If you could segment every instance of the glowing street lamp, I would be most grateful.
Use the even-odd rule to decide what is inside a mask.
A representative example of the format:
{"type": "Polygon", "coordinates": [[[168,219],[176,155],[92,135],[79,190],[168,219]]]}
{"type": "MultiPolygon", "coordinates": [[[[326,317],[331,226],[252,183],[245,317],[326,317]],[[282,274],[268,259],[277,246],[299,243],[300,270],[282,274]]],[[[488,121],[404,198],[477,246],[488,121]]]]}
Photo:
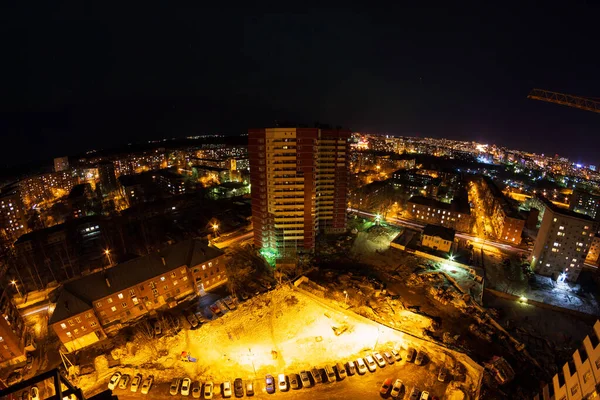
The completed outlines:
{"type": "Polygon", "coordinates": [[[110,254],[110,250],[109,249],[105,249],[104,252],[108,260],[109,266],[109,267],[112,266],[112,259],[110,254]]]}
{"type": "Polygon", "coordinates": [[[454,261],[455,257],[455,256],[451,254],[449,257],[449,259],[450,261],[454,261]]]}
{"type": "Polygon", "coordinates": [[[345,296],[345,305],[347,305],[348,296],[348,292],[345,290],[344,289],[343,293],[345,296]]]}
{"type": "Polygon", "coordinates": [[[19,290],[18,287],[16,280],[12,280],[10,283],[14,286],[17,292],[22,299],[23,296],[19,290]]]}

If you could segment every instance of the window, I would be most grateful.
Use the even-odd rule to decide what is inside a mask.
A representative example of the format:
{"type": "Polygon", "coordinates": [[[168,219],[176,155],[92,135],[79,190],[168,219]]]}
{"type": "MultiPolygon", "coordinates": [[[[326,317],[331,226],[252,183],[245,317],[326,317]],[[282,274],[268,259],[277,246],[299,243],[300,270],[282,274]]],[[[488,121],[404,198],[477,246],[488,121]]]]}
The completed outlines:
{"type": "Polygon", "coordinates": [[[94,327],[98,325],[97,324],[95,321],[91,321],[93,322],[90,322],[90,327],[94,327]]]}
{"type": "Polygon", "coordinates": [[[578,385],[576,385],[572,387],[571,390],[572,395],[575,395],[578,391],[578,385]]]}
{"type": "Polygon", "coordinates": [[[112,308],[111,306],[111,311],[116,312],[117,310],[117,309],[114,305],[112,308]]]}
{"type": "Polygon", "coordinates": [[[555,247],[559,247],[561,245],[557,242],[554,242],[553,246],[555,247]]]}
{"type": "Polygon", "coordinates": [[[123,294],[121,293],[119,293],[118,296],[119,299],[123,299],[123,294]]]}
{"type": "Polygon", "coordinates": [[[78,329],[74,329],[74,333],[76,336],[79,332],[79,330],[78,329]]]}
{"type": "Polygon", "coordinates": [[[175,279],[173,282],[173,285],[177,285],[178,283],[177,279],[176,281],[175,279]]]}
{"type": "Polygon", "coordinates": [[[165,291],[168,291],[168,285],[165,285],[164,288],[165,291]]]}
{"type": "Polygon", "coordinates": [[[86,318],[88,318],[88,319],[92,317],[92,313],[86,313],[86,318]]]}
{"type": "Polygon", "coordinates": [[[102,303],[101,302],[97,302],[96,305],[97,308],[101,308],[102,307],[102,303]]]}
{"type": "Polygon", "coordinates": [[[135,296],[135,291],[134,289],[130,289],[129,292],[129,293],[131,296],[135,296]]]}
{"type": "Polygon", "coordinates": [[[84,333],[87,329],[85,326],[81,326],[81,329],[84,333]]]}
{"type": "Polygon", "coordinates": [[[588,382],[591,376],[591,370],[590,372],[589,370],[585,372],[583,376],[583,382],[586,383],[587,383],[587,380],[588,382]]]}
{"type": "Polygon", "coordinates": [[[600,369],[600,356],[595,362],[596,368],[599,369],[600,369]]]}
{"type": "Polygon", "coordinates": [[[106,312],[105,311],[101,311],[100,314],[101,317],[105,317],[106,316],[106,312]]]}
{"type": "Polygon", "coordinates": [[[173,272],[170,274],[171,278],[176,278],[176,274],[177,273],[173,272]]]}
{"type": "Polygon", "coordinates": [[[564,226],[559,226],[559,230],[564,230],[564,226]]]}
{"type": "Polygon", "coordinates": [[[167,279],[163,276],[161,277],[160,278],[161,281],[165,281],[167,279]]]}
{"type": "Polygon", "coordinates": [[[127,303],[125,302],[123,302],[121,303],[123,308],[127,308],[127,303]]]}
{"type": "Polygon", "coordinates": [[[74,322],[72,320],[68,320],[69,325],[72,326],[74,325],[74,322]]]}
{"type": "Polygon", "coordinates": [[[557,218],[555,218],[554,217],[553,222],[557,222],[557,218]]]}
{"type": "Polygon", "coordinates": [[[157,297],[159,294],[157,289],[152,289],[152,291],[155,297],[157,297]]]}
{"type": "Polygon", "coordinates": [[[65,323],[61,323],[60,325],[62,329],[66,329],[67,327],[65,323]]]}
{"type": "Polygon", "coordinates": [[[204,265],[206,264],[202,265],[202,269],[205,270],[206,269],[206,265],[204,265]]]}
{"type": "Polygon", "coordinates": [[[107,301],[108,303],[112,303],[113,302],[112,298],[108,298],[107,301]]]}
{"type": "Polygon", "coordinates": [[[72,336],[71,332],[66,332],[67,337],[71,338],[72,336]]]}
{"type": "Polygon", "coordinates": [[[182,268],[181,268],[180,272],[182,275],[186,274],[186,268],[184,267],[182,268]]]}
{"type": "Polygon", "coordinates": [[[156,284],[154,281],[150,283],[151,290],[152,289],[156,289],[156,284]]]}
{"type": "Polygon", "coordinates": [[[75,317],[75,321],[78,323],[81,323],[81,318],[79,317],[75,317]]]}

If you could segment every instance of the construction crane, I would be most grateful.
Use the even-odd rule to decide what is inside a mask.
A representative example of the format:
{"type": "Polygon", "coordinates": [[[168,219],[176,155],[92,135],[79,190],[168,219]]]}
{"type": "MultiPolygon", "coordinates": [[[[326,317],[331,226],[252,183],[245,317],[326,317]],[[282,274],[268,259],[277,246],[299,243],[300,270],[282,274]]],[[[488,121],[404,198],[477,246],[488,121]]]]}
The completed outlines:
{"type": "Polygon", "coordinates": [[[565,94],[539,89],[533,89],[527,97],[530,99],[539,100],[557,104],[565,105],[571,107],[593,112],[600,113],[600,102],[596,99],[565,94]]]}

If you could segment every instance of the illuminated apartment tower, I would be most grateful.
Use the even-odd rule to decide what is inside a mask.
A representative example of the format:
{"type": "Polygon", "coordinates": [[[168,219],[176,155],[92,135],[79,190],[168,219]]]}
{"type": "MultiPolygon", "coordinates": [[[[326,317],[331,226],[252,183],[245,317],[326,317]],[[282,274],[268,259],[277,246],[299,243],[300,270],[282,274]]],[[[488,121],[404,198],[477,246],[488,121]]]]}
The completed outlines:
{"type": "Polygon", "coordinates": [[[252,209],[254,232],[254,242],[257,248],[275,250],[278,256],[293,256],[298,252],[314,250],[316,233],[320,231],[327,232],[344,232],[346,228],[346,214],[348,190],[348,154],[350,131],[344,130],[329,130],[314,128],[270,128],[249,130],[249,151],[252,197],[252,209]]]}

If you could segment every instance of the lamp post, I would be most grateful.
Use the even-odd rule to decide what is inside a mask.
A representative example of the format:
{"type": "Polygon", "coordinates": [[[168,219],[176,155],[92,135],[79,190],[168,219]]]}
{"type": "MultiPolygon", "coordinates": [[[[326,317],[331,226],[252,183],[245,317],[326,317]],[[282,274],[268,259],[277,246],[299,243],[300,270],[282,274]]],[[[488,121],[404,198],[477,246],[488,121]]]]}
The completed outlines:
{"type": "Polygon", "coordinates": [[[15,288],[20,297],[23,298],[23,296],[19,290],[18,287],[16,280],[12,280],[11,283],[15,288]]]}
{"type": "Polygon", "coordinates": [[[105,249],[104,252],[107,257],[109,265],[109,267],[112,266],[112,259],[110,254],[110,250],[109,249],[105,249]]]}
{"type": "Polygon", "coordinates": [[[344,289],[343,293],[345,296],[345,305],[347,305],[348,296],[348,292],[345,290],[344,289]]]}

